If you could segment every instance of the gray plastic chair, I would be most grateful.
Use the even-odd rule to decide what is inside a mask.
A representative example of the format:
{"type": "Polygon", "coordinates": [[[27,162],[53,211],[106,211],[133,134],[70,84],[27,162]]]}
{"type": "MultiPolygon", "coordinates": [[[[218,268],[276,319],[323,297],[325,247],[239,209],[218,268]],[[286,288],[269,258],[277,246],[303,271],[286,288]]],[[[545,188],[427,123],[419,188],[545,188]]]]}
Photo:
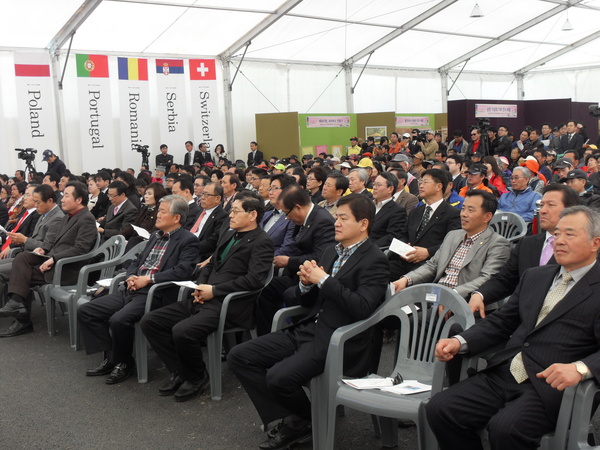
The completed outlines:
{"type": "MultiPolygon", "coordinates": [[[[100,279],[112,278],[117,267],[128,261],[135,259],[145,247],[147,241],[143,241],[135,246],[126,253],[118,257],[89,265],[82,268],[82,273],[84,270],[87,274],[79,273],[86,279],[88,274],[102,269],[100,279]]],[[[96,285],[91,289],[89,289],[76,300],[76,311],[82,305],[92,300],[90,293],[100,286],[96,285]]],[[[81,337],[77,326],[75,333],[75,350],[81,350],[81,337]]],[[[108,292],[113,293],[110,288],[108,292]]]]}
{"type": "MultiPolygon", "coordinates": [[[[593,409],[594,397],[600,390],[595,380],[591,379],[583,382],[566,390],[561,405],[557,427],[553,436],[547,437],[551,440],[558,437],[557,442],[551,447],[540,447],[544,450],[550,450],[566,448],[569,450],[583,450],[600,449],[600,446],[593,446],[588,443],[588,436],[590,432],[590,422],[594,413],[593,409]],[[563,439],[564,431],[568,425],[568,445],[565,447],[563,439]],[[568,395],[573,397],[572,409],[563,411],[563,408],[569,408],[569,400],[568,395]]],[[[547,436],[541,441],[543,445],[547,436]]]]}
{"type": "Polygon", "coordinates": [[[321,439],[322,434],[318,433],[314,448],[334,448],[336,409],[338,405],[344,405],[380,417],[382,432],[382,446],[397,446],[397,419],[411,420],[417,425],[419,448],[426,448],[427,443],[437,445],[434,435],[428,427],[424,412],[424,406],[431,396],[443,389],[445,365],[435,359],[435,346],[438,340],[449,336],[452,325],[458,325],[465,330],[474,324],[474,318],[464,299],[451,289],[437,284],[424,284],[408,288],[396,294],[381,306],[370,318],[354,324],[342,327],[335,332],[331,339],[324,374],[327,386],[327,430],[325,443],[321,439]],[[401,321],[398,353],[395,367],[391,375],[393,377],[399,372],[404,379],[415,379],[422,383],[432,385],[432,391],[406,396],[395,395],[378,390],[357,390],[342,383],[342,377],[344,344],[348,340],[371,327],[390,315],[397,316],[401,321]],[[444,306],[446,311],[450,311],[454,314],[447,320],[437,314],[437,304],[444,306]],[[411,313],[403,312],[402,307],[407,307],[411,313]],[[430,307],[432,301],[436,302],[430,307]]]}
{"type": "Polygon", "coordinates": [[[510,242],[515,241],[526,235],[527,231],[527,225],[521,216],[511,212],[497,211],[491,220],[489,226],[496,232],[510,241],[510,242]]]}
{"type": "MultiPolygon", "coordinates": [[[[123,255],[125,248],[125,238],[121,235],[117,235],[110,238],[99,247],[87,254],[64,258],[57,261],[52,285],[46,285],[44,296],[46,300],[46,307],[48,331],[50,336],[55,336],[55,301],[66,304],[69,317],[70,343],[71,347],[76,347],[77,325],[76,303],[79,298],[97,288],[88,288],[87,283],[89,273],[99,270],[94,263],[82,267],[79,273],[77,284],[73,286],[61,286],[60,281],[63,267],[68,264],[82,261],[86,261],[98,256],[103,256],[103,261],[111,261],[123,255]]],[[[101,269],[101,277],[108,278],[112,276],[115,266],[110,265],[101,269]]]]}

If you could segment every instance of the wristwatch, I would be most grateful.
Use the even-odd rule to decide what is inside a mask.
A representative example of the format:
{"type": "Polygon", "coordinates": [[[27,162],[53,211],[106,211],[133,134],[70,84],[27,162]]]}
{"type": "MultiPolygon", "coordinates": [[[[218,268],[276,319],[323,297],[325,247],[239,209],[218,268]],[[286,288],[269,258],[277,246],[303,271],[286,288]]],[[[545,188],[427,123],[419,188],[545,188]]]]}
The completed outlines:
{"type": "Polygon", "coordinates": [[[577,361],[573,363],[575,366],[578,373],[582,376],[582,380],[584,380],[587,378],[589,371],[588,367],[582,362],[581,361],[577,361]]]}

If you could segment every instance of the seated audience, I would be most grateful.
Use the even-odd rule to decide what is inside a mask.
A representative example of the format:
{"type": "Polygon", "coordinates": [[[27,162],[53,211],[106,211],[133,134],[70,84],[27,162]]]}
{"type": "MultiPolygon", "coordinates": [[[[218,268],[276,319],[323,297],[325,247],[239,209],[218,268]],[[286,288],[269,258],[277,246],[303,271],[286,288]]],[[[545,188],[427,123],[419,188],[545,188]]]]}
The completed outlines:
{"type": "Polygon", "coordinates": [[[498,209],[501,211],[511,212],[517,214],[522,217],[525,222],[529,223],[533,220],[533,216],[536,208],[536,202],[542,198],[539,193],[532,191],[528,184],[531,177],[531,172],[525,167],[514,167],[511,179],[512,185],[512,190],[501,196],[498,203],[498,209]]]}
{"type": "Polygon", "coordinates": [[[349,187],[349,182],[346,176],[339,173],[334,172],[329,174],[323,185],[322,193],[323,199],[318,205],[327,210],[335,219],[337,211],[337,203],[349,187]]]}
{"type": "Polygon", "coordinates": [[[377,177],[373,186],[373,197],[376,208],[376,214],[371,229],[370,238],[374,243],[380,247],[388,247],[391,243],[393,238],[399,238],[407,217],[406,210],[392,199],[392,195],[396,191],[398,180],[392,173],[386,172],[382,172],[377,177]]]}

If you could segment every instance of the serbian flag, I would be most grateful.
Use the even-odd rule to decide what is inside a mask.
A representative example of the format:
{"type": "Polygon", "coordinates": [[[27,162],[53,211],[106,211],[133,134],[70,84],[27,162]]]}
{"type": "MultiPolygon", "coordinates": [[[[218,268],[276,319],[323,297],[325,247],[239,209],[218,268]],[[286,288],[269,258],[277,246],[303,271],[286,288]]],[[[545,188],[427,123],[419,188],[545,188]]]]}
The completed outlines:
{"type": "Polygon", "coordinates": [[[107,78],[109,77],[108,62],[108,56],[104,55],[96,55],[76,54],[77,76],[80,77],[107,78]]]}
{"type": "Polygon", "coordinates": [[[169,75],[170,74],[184,74],[184,60],[162,59],[156,59],[156,72],[159,74],[169,75]]]}
{"type": "Polygon", "coordinates": [[[148,81],[148,59],[128,58],[118,57],[118,76],[119,80],[137,80],[148,81]]]}
{"type": "Polygon", "coordinates": [[[190,75],[190,80],[216,80],[215,59],[189,59],[190,75]]]}

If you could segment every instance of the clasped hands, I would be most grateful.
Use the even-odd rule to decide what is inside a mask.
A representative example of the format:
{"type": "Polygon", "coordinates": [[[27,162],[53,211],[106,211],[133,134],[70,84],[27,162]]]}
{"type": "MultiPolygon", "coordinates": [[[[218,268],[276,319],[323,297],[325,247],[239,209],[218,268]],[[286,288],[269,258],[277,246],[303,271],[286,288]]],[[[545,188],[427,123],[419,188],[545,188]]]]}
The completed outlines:
{"type": "Polygon", "coordinates": [[[198,285],[192,295],[194,299],[193,302],[202,304],[206,301],[210,300],[214,297],[213,293],[213,289],[212,285],[201,284],[203,285],[198,285]]]}
{"type": "Polygon", "coordinates": [[[300,278],[300,280],[305,286],[309,286],[317,283],[327,275],[322,266],[320,268],[317,264],[315,260],[310,261],[306,260],[303,264],[301,264],[297,273],[300,278]]]}
{"type": "MultiPolygon", "coordinates": [[[[54,260],[53,258],[49,258],[40,265],[39,270],[43,273],[50,270],[53,266],[54,264],[54,260]]],[[[33,250],[33,253],[39,254],[39,255],[43,256],[45,255],[45,251],[41,248],[37,248],[33,250]]]]}
{"type": "Polygon", "coordinates": [[[131,291],[135,291],[143,288],[150,284],[151,280],[150,276],[143,276],[131,275],[126,281],[127,289],[131,291]]]}
{"type": "MultiPolygon", "coordinates": [[[[543,371],[536,374],[537,378],[545,379],[547,384],[556,389],[562,391],[568,387],[578,384],[582,380],[582,376],[577,370],[576,366],[572,363],[567,364],[556,363],[551,365],[543,371]]],[[[448,339],[442,339],[437,343],[435,351],[439,361],[446,362],[451,360],[459,351],[461,347],[461,343],[456,337],[448,339]]]]}

